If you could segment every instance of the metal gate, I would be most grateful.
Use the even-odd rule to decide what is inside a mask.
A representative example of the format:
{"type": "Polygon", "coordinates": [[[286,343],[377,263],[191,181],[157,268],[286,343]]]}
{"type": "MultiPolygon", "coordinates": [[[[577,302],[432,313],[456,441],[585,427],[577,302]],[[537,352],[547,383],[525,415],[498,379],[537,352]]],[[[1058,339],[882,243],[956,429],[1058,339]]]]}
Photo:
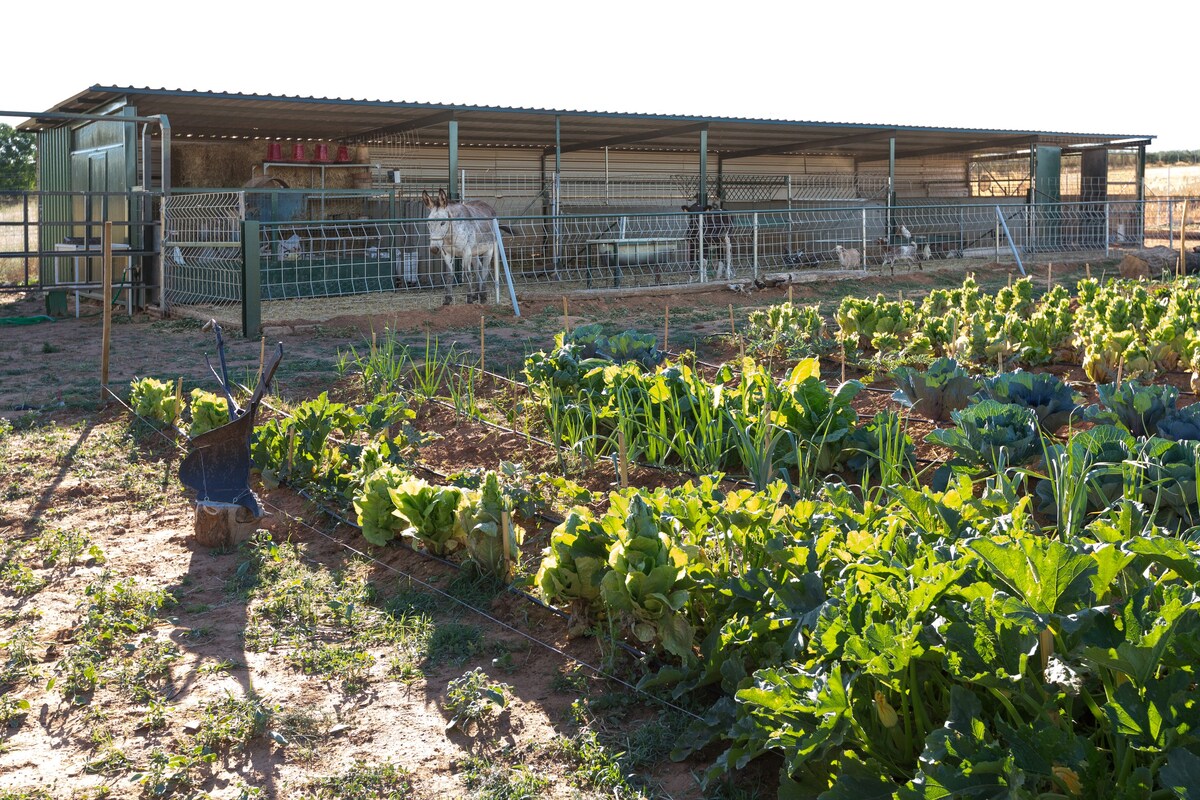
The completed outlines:
{"type": "Polygon", "coordinates": [[[229,306],[240,304],[242,298],[243,253],[242,248],[242,225],[245,219],[245,198],[243,192],[211,192],[191,194],[173,194],[165,199],[162,246],[163,282],[166,308],[176,305],[229,306]]]}

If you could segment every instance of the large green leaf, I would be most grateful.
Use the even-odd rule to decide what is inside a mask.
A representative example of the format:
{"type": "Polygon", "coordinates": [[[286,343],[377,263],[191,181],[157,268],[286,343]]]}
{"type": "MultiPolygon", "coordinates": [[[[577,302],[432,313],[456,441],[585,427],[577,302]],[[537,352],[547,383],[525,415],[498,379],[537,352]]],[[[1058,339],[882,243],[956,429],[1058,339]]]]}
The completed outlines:
{"type": "Polygon", "coordinates": [[[1097,563],[1091,555],[1071,547],[1059,541],[1026,537],[1012,541],[1005,541],[994,539],[978,539],[967,545],[982,558],[991,572],[1013,591],[1037,615],[1045,617],[1069,612],[1081,606],[1091,606],[1093,597],[1090,577],[1097,572],[1097,563]]]}
{"type": "Polygon", "coordinates": [[[1169,790],[1180,800],[1200,800],[1200,757],[1188,750],[1181,748],[1176,748],[1168,752],[1166,763],[1159,772],[1159,782],[1162,787],[1169,790]]]}
{"type": "Polygon", "coordinates": [[[846,752],[839,760],[837,767],[836,778],[829,790],[820,794],[817,800],[888,800],[893,797],[897,789],[896,784],[887,777],[885,768],[873,759],[861,760],[854,752],[846,752]]]}

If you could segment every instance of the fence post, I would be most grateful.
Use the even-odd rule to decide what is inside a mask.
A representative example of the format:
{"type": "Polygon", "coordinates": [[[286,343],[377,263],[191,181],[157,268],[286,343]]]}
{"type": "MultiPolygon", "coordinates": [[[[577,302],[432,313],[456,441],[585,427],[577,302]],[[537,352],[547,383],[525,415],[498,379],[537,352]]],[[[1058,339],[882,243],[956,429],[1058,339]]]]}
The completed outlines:
{"type": "Polygon", "coordinates": [[[242,274],[241,278],[242,300],[242,329],[244,338],[251,339],[259,338],[261,326],[261,308],[260,285],[261,279],[260,222],[256,220],[244,220],[242,224],[242,274]]]}
{"type": "Polygon", "coordinates": [[[1107,258],[1110,254],[1111,232],[1111,221],[1110,217],[1111,203],[1106,200],[1104,208],[1105,254],[1107,258]]]}
{"type": "Polygon", "coordinates": [[[999,263],[1001,247],[1000,242],[1000,215],[998,212],[995,219],[994,243],[995,245],[995,257],[994,259],[997,264],[999,263]]]}
{"type": "Polygon", "coordinates": [[[861,210],[861,239],[862,243],[861,264],[863,271],[867,271],[867,210],[865,206],[861,210]]]}
{"type": "Polygon", "coordinates": [[[1174,203],[1173,199],[1167,199],[1168,215],[1168,230],[1169,246],[1173,248],[1174,246],[1173,219],[1173,213],[1174,203]]]}
{"type": "MultiPolygon", "coordinates": [[[[24,201],[23,206],[23,219],[24,251],[25,255],[24,262],[24,273],[25,285],[29,287],[29,254],[30,250],[29,219],[29,192],[24,192],[23,197],[24,201]]],[[[39,265],[39,288],[42,282],[41,277],[40,262],[39,265]]]]}
{"type": "Polygon", "coordinates": [[[752,263],[752,270],[753,278],[757,281],[759,268],[759,213],[754,211],[753,218],[753,240],[752,263]]]}
{"type": "Polygon", "coordinates": [[[698,242],[699,264],[700,271],[699,276],[701,283],[707,283],[707,268],[705,258],[704,212],[702,207],[700,212],[697,214],[698,228],[698,242]]]}

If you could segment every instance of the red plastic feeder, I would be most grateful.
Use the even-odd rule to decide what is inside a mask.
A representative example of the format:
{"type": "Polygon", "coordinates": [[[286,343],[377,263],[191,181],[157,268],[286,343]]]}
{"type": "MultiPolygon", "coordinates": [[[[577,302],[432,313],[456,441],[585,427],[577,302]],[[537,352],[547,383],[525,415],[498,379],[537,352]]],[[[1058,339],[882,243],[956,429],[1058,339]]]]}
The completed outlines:
{"type": "Polygon", "coordinates": [[[339,145],[337,151],[335,159],[337,163],[349,163],[351,160],[351,156],[347,145],[339,145]]]}
{"type": "Polygon", "coordinates": [[[269,142],[268,145],[266,160],[270,162],[278,162],[283,160],[282,149],[282,143],[278,142],[269,142]]]}
{"type": "Polygon", "coordinates": [[[298,142],[293,144],[292,151],[292,161],[300,162],[306,160],[305,155],[305,144],[298,142]]]}
{"type": "Polygon", "coordinates": [[[314,162],[326,163],[330,161],[329,152],[329,145],[326,143],[319,143],[315,145],[314,162]]]}

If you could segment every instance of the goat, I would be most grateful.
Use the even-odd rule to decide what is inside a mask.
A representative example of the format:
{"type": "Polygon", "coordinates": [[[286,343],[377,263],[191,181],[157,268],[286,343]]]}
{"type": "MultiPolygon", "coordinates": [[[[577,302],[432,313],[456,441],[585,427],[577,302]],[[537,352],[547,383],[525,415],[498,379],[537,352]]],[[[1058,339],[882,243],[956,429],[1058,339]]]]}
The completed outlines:
{"type": "Polygon", "coordinates": [[[839,262],[844,269],[861,269],[860,253],[857,249],[849,248],[845,248],[838,244],[834,249],[839,262]]]}
{"type": "Polygon", "coordinates": [[[708,260],[705,256],[714,254],[717,262],[716,280],[730,280],[733,276],[732,242],[731,237],[734,227],[734,219],[722,210],[718,204],[703,205],[698,201],[680,208],[688,214],[688,240],[689,262],[694,261],[700,266],[701,270],[706,270],[708,260]]]}
{"type": "Polygon", "coordinates": [[[877,243],[884,247],[881,268],[890,268],[893,275],[895,271],[895,266],[898,262],[905,261],[922,269],[921,264],[918,258],[918,246],[910,244],[889,245],[886,239],[880,238],[877,243]]]}

